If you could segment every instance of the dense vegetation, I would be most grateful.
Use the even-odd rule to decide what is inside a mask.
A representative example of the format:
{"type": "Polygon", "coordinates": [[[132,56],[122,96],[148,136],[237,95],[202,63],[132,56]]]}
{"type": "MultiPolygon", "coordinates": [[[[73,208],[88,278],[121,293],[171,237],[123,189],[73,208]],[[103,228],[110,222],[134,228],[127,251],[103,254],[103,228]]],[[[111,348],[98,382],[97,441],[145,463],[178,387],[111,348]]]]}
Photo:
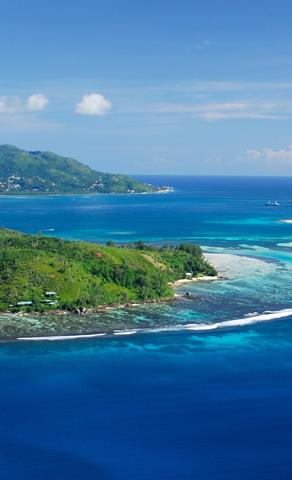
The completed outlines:
{"type": "Polygon", "coordinates": [[[0,233],[0,310],[13,311],[24,309],[40,311],[49,309],[64,308],[70,310],[81,307],[94,307],[131,302],[161,299],[172,296],[173,292],[169,282],[185,277],[186,272],[190,272],[194,275],[215,275],[216,271],[204,258],[198,246],[183,244],[177,247],[167,245],[160,248],[149,247],[140,242],[130,247],[117,247],[110,242],[106,245],[69,241],[41,236],[27,235],[18,232],[2,229],[0,233]],[[32,305],[16,305],[20,302],[32,302],[32,305]]]}
{"type": "Polygon", "coordinates": [[[12,194],[25,193],[128,193],[156,192],[159,189],[150,185],[142,183],[130,177],[124,175],[112,174],[98,172],[83,164],[73,159],[60,156],[54,153],[36,151],[30,152],[8,145],[0,145],[0,193],[12,194]]]}

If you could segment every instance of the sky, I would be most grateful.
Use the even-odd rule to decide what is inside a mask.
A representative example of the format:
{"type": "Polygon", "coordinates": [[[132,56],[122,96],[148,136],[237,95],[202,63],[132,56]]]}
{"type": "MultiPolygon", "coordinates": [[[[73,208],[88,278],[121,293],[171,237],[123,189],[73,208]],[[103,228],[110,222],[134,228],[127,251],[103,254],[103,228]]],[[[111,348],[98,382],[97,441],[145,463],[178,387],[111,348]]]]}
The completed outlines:
{"type": "Polygon", "coordinates": [[[246,175],[292,175],[292,2],[288,0],[87,0],[19,0],[1,1],[0,56],[0,142],[31,150],[48,150],[74,158],[99,170],[135,174],[246,175]]]}

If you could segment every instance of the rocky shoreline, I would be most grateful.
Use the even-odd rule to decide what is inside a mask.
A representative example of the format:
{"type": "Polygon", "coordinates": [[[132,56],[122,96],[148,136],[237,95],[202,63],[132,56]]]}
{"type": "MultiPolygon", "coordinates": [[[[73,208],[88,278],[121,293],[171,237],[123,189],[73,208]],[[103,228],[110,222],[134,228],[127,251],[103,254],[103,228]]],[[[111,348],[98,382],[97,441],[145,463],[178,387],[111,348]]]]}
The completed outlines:
{"type": "MultiPolygon", "coordinates": [[[[13,341],[21,339],[39,338],[46,339],[80,337],[89,337],[113,334],[122,334],[127,331],[133,331],[138,328],[130,316],[134,315],[136,309],[159,306],[166,306],[177,301],[190,298],[188,292],[183,293],[174,292],[173,296],[156,300],[146,301],[142,303],[131,303],[101,306],[94,308],[78,308],[72,311],[60,309],[42,312],[0,312],[0,341],[13,341]],[[122,316],[117,313],[123,311],[122,316]]],[[[221,275],[217,275],[213,277],[206,276],[196,277],[189,279],[181,279],[171,283],[174,289],[197,282],[204,281],[213,281],[225,278],[221,275]]],[[[146,322],[142,322],[138,329],[146,330],[152,327],[146,322]]]]}

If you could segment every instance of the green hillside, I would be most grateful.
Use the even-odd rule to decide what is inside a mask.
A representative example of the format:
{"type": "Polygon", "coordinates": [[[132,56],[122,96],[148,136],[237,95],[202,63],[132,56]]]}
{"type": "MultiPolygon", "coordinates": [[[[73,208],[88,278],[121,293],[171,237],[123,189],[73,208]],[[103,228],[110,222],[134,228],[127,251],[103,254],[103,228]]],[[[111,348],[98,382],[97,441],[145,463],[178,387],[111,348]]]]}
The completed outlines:
{"type": "Polygon", "coordinates": [[[64,157],[51,152],[43,152],[37,151],[29,152],[10,145],[0,145],[0,193],[10,194],[29,193],[44,193],[48,194],[53,193],[138,193],[159,191],[159,189],[148,184],[144,184],[130,177],[123,175],[104,173],[98,172],[83,164],[73,159],[64,157]]]}
{"type": "Polygon", "coordinates": [[[0,233],[0,311],[32,310],[39,311],[60,308],[70,310],[81,307],[97,307],[103,305],[112,305],[130,302],[140,302],[161,299],[172,296],[173,291],[168,282],[185,277],[185,272],[193,272],[193,276],[202,275],[216,275],[215,269],[205,261],[199,247],[187,244],[176,247],[167,246],[157,249],[145,246],[141,241],[131,248],[80,242],[66,241],[60,239],[29,235],[2,229],[0,233]]]}

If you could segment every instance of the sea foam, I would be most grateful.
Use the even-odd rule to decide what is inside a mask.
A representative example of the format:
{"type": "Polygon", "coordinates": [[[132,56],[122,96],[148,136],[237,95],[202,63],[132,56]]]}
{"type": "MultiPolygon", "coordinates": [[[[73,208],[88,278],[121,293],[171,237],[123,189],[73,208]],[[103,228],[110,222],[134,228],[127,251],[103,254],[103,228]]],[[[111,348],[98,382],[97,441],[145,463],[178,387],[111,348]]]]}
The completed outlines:
{"type": "Polygon", "coordinates": [[[49,341],[64,340],[87,339],[112,335],[118,335],[125,336],[146,333],[160,333],[184,331],[196,331],[201,332],[227,328],[243,327],[252,324],[280,319],[292,316],[292,308],[288,308],[283,310],[273,311],[267,311],[258,315],[247,314],[247,316],[243,318],[229,320],[207,324],[201,323],[190,323],[184,325],[180,324],[169,326],[153,328],[133,329],[115,331],[111,334],[104,333],[61,336],[33,337],[18,337],[17,340],[22,341],[49,341]]]}
{"type": "Polygon", "coordinates": [[[249,316],[239,319],[229,320],[221,322],[217,322],[212,324],[188,324],[184,326],[184,329],[191,330],[213,330],[221,328],[236,327],[244,326],[260,322],[264,322],[283,318],[287,317],[292,316],[292,308],[284,309],[282,310],[265,312],[259,315],[249,316]]]}
{"type": "Polygon", "coordinates": [[[30,337],[18,337],[17,340],[24,341],[53,341],[64,340],[68,340],[83,339],[81,338],[88,339],[97,337],[101,337],[106,335],[106,333],[98,333],[94,334],[82,334],[70,335],[50,336],[30,337]]]}

